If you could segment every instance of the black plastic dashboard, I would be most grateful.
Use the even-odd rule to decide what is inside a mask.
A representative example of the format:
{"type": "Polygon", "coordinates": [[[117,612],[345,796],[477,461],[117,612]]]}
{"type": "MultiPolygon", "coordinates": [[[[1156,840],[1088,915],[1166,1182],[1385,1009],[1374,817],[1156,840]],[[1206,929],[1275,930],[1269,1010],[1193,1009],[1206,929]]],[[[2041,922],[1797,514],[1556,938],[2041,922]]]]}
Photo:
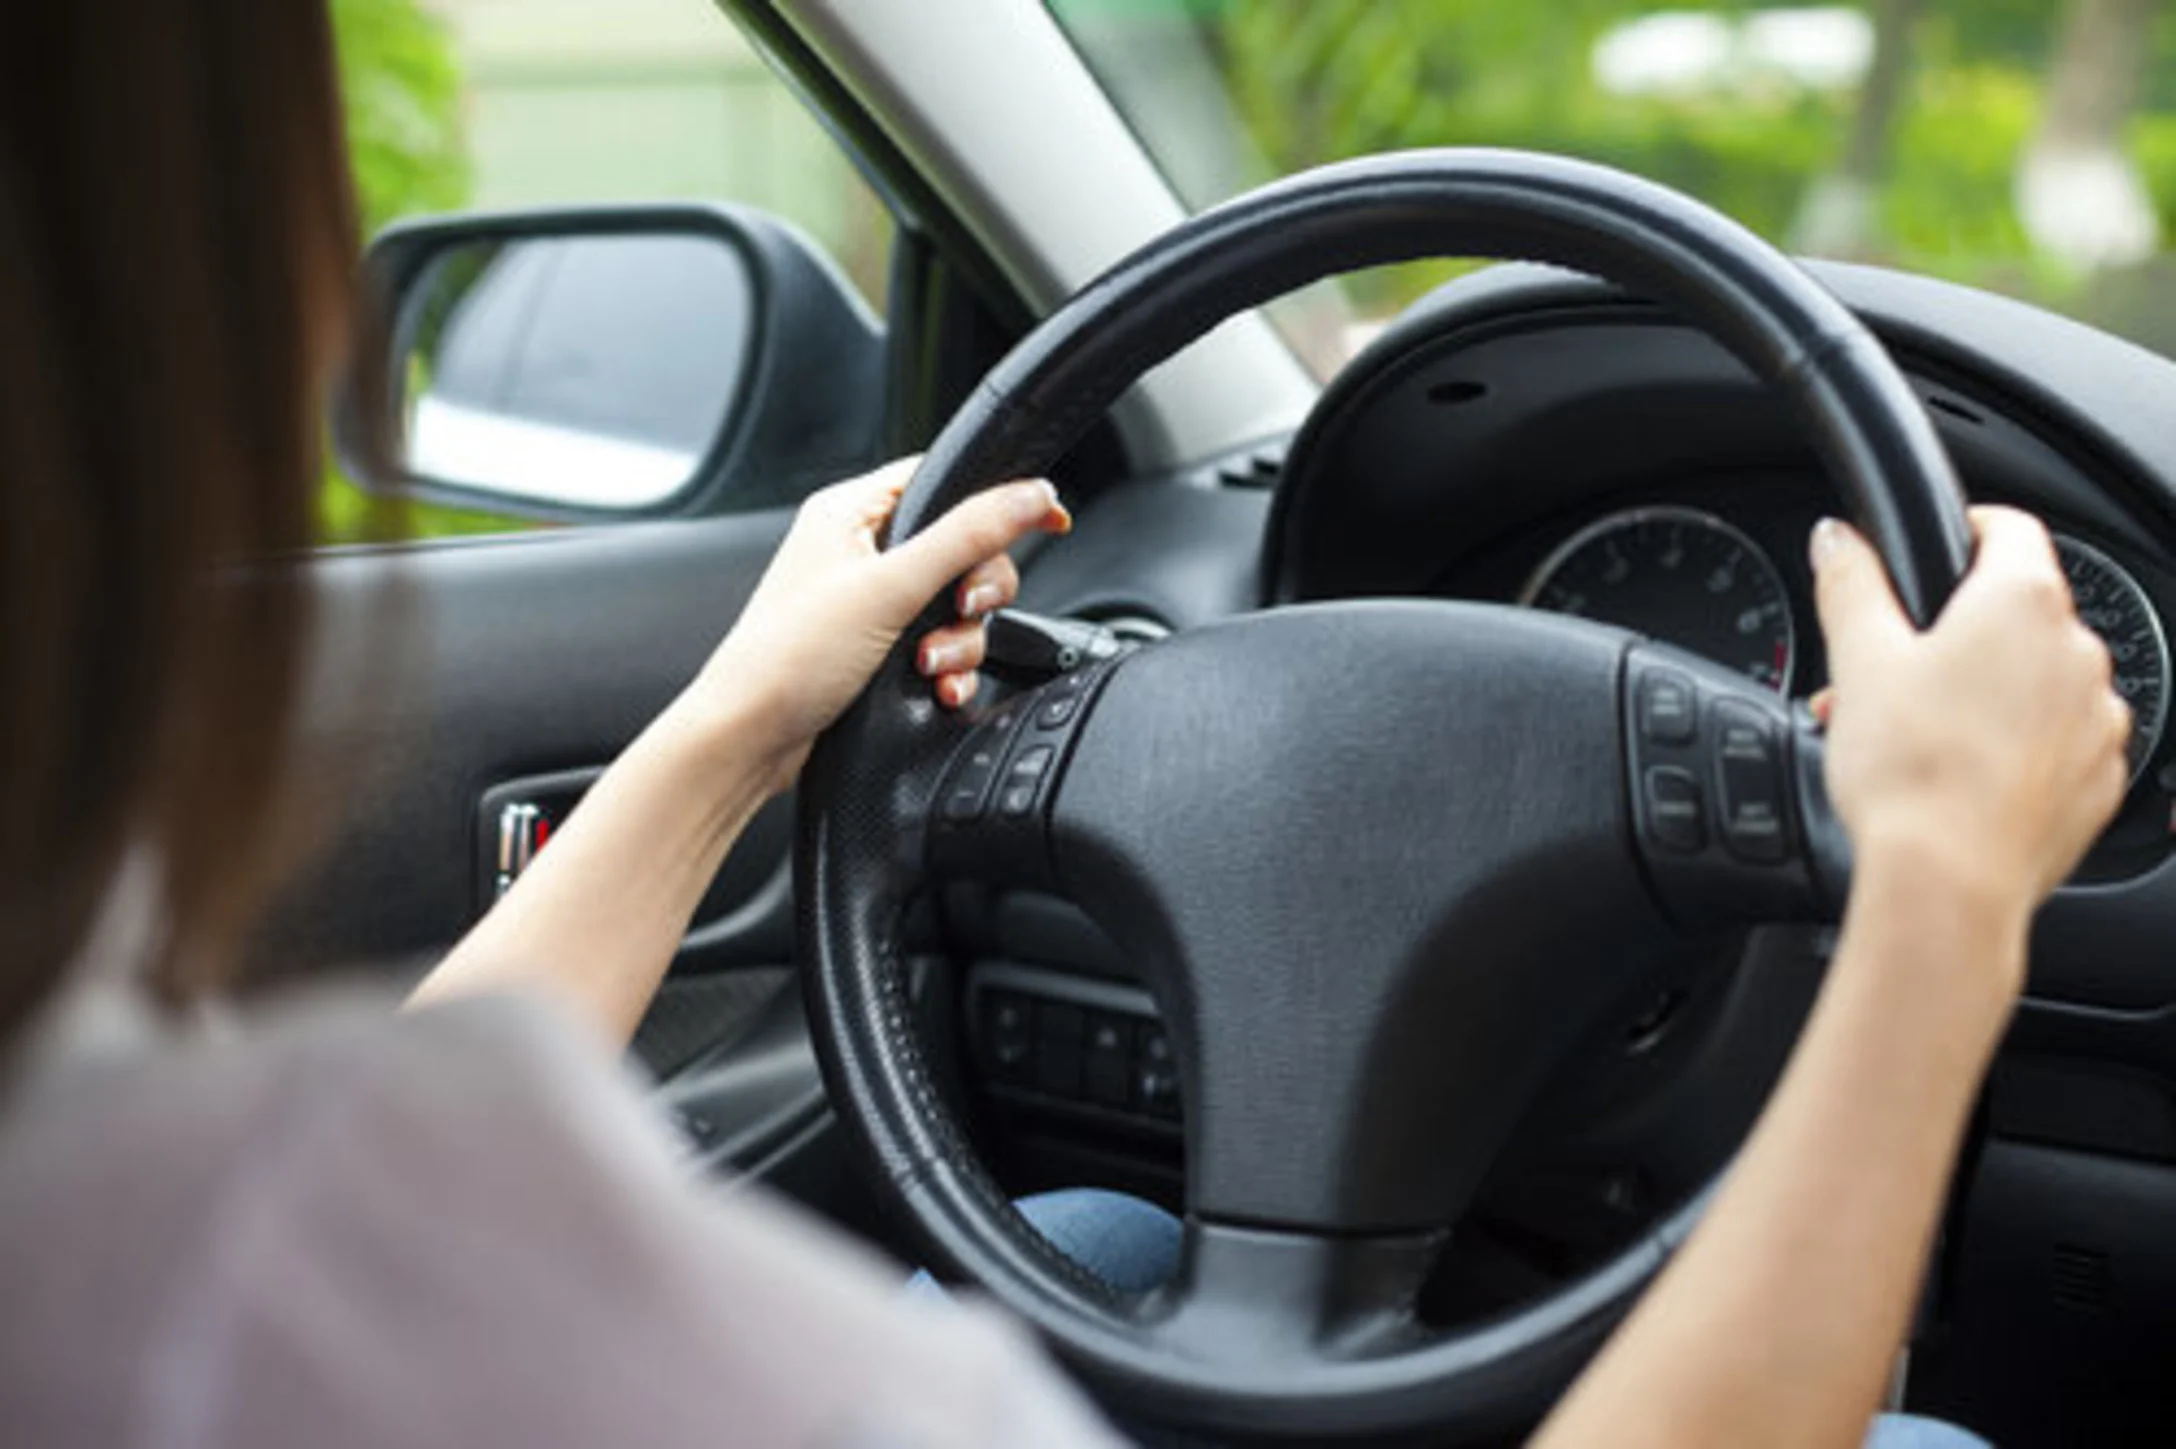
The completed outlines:
{"type": "MultiPolygon", "coordinates": [[[[1675,509],[1719,520],[1773,562],[1797,628],[1792,693],[1803,695],[1825,679],[1803,545],[1812,523],[1839,503],[1783,409],[1721,347],[1648,304],[1554,269],[1508,266],[1452,284],[1416,306],[1338,377],[1293,445],[1270,519],[1260,589],[1266,602],[1404,593],[1513,603],[1565,541],[1626,510],[1675,509]]],[[[1973,500],[2019,505],[2104,558],[2140,587],[2156,624],[2176,615],[2176,429],[2166,426],[2176,365],[2103,334],[1979,292],[1869,268],[1815,268],[1886,341],[1928,405],[1973,500]]],[[[2122,812],[2067,893],[2044,912],[2035,959],[2035,994],[2100,1007],[2153,1010],[2176,998],[2175,744],[2164,735],[2143,766],[2122,812]]]]}

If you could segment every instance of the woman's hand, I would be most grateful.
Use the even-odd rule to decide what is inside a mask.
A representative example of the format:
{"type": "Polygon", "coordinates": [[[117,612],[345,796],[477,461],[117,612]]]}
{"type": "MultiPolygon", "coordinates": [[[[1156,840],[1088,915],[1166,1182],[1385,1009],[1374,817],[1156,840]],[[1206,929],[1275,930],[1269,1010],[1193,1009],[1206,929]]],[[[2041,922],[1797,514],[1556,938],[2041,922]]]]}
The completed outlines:
{"type": "Polygon", "coordinates": [[[1978,507],[1972,515],[1979,545],[1973,566],[1931,630],[1917,632],[1899,607],[1877,554],[1856,531],[1831,519],[1815,530],[1811,549],[1834,686],[1824,708],[1828,725],[1827,785],[1864,871],[1903,856],[1983,900],[2016,910],[2021,930],[2033,909],[2065,879],[2122,800],[2131,712],[2111,688],[2111,660],[2100,640],[2080,622],[2050,539],[2040,522],[2016,510],[1978,507]]]}
{"type": "Polygon", "coordinates": [[[2021,512],[1977,509],[1975,563],[1931,630],[1916,631],[1899,606],[1877,555],[1857,533],[1832,521],[1817,528],[1811,549],[1835,686],[1826,700],[1828,787],[1857,852],[1850,902],[1835,957],[1785,1073],[1699,1229],[1535,1439],[1548,1449],[1593,1445],[1860,1444],[1917,1301],[1959,1139],[2023,979],[2029,913],[2072,869],[2123,795],[2128,711],[2111,691],[2108,653],[2079,621],[2046,530],[2021,512]]]}
{"type": "Polygon", "coordinates": [[[962,622],[935,629],[919,642],[918,662],[942,703],[956,708],[972,696],[983,647],[980,618],[1013,598],[1019,577],[1003,550],[1031,531],[1064,532],[1071,522],[1047,482],[1011,484],[978,494],[899,547],[880,553],[875,542],[916,466],[910,459],[810,497],[735,626],[696,679],[608,768],[527,871],[414,994],[416,1004],[498,990],[526,991],[561,1001],[618,1047],[630,1040],[729,849],[767,797],[791,783],[815,738],[858,694],[906,627],[955,580],[962,622]]]}
{"type": "Polygon", "coordinates": [[[706,715],[741,722],[743,743],[767,760],[774,790],[791,784],[815,739],[864,688],[903,630],[950,584],[961,621],[929,632],[918,644],[917,663],[943,705],[957,709],[973,698],[984,647],[983,617],[1013,600],[1020,580],[1005,549],[1032,532],[1065,533],[1072,522],[1049,483],[1038,481],[1009,484],[977,494],[896,548],[880,552],[876,541],[920,460],[906,458],[867,476],[833,485],[809,497],[742,614],[681,703],[706,715]]]}

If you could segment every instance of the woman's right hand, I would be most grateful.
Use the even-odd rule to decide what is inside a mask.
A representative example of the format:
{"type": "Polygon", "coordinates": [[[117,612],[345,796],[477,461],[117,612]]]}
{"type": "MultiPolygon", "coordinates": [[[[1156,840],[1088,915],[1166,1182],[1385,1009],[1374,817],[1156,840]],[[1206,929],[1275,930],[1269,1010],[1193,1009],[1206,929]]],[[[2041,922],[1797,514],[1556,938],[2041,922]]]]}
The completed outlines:
{"type": "Polygon", "coordinates": [[[1811,541],[1819,606],[1833,675],[1825,765],[1831,797],[1856,850],[1850,904],[1829,970],[1787,1067],[1697,1231],[1544,1427],[1536,1442],[1549,1446],[1861,1442],[1917,1302],[1960,1140],[2024,980],[2031,910],[2068,874],[2122,797],[2128,712],[2111,691],[2108,653],[2080,622],[2045,528],[2021,512],[1979,509],[1975,562],[1931,629],[1918,631],[1900,607],[1876,552],[1849,527],[1826,521],[1811,541]]]}
{"type": "Polygon", "coordinates": [[[1834,687],[1827,703],[1827,787],[1864,870],[1901,854],[1983,899],[2017,907],[2017,926],[2070,873],[2120,803],[2125,789],[2130,710],[2111,688],[2111,660],[2101,641],[2080,622],[2049,535],[2037,519],[2012,509],[1985,507],[1971,511],[1978,544],[1973,565],[1931,630],[1915,630],[1899,605],[1877,554],[1857,531],[1832,519],[1815,528],[1811,550],[1834,687]]]}

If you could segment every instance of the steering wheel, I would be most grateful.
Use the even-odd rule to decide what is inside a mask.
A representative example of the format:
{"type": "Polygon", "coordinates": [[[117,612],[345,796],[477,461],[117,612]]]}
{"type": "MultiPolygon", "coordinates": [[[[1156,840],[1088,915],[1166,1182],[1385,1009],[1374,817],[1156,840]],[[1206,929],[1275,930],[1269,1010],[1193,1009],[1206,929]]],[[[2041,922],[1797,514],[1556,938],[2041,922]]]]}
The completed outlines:
{"type": "MultiPolygon", "coordinates": [[[[965,722],[937,709],[904,644],[817,748],[802,777],[796,871],[808,1015],[833,1102],[930,1248],[1038,1330],[1109,1401],[1165,1425],[1239,1434],[1479,1433],[1519,1423],[1558,1393],[1695,1223],[1703,1192],[1601,1266],[1498,1318],[1453,1329],[1422,1324],[1413,1309],[1420,1282],[1521,1113],[1610,1001],[1633,961],[1725,925],[1834,916],[1849,858],[1820,787],[1820,740],[1809,720],[1751,681],[1620,631],[1551,614],[1452,602],[1354,601],[1261,611],[1090,666],[965,722]],[[1164,1014],[1180,1072],[1187,1127],[1186,1246],[1176,1281],[1148,1295],[1120,1295],[1057,1253],[1020,1218],[981,1167],[930,1083],[913,1028],[900,927],[920,885],[953,870],[1056,891],[1086,910],[1139,965],[1164,1014]]],[[[1929,623],[1968,564],[1971,538],[1957,480],[1923,409],[1879,344],[1831,294],[1746,229],[1670,190],[1593,164],[1509,152],[1445,150],[1364,159],[1297,175],[1195,217],[1121,263],[1045,321],[998,366],[937,439],[897,509],[892,537],[905,538],[980,487],[1044,472],[1142,372],[1228,317],[1313,279],[1433,255],[1552,261],[1621,283],[1704,327],[1788,401],[1884,559],[1908,613],[1929,623]]]]}

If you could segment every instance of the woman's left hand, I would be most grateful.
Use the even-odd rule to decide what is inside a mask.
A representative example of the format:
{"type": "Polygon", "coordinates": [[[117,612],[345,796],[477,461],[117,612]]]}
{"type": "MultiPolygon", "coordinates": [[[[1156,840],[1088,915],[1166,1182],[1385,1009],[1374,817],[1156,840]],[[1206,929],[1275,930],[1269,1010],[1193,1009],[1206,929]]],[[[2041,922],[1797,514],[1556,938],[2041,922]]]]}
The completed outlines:
{"type": "Polygon", "coordinates": [[[900,636],[931,600],[952,585],[960,621],[931,631],[918,642],[916,663],[945,707],[960,708],[974,696],[984,648],[983,617],[1013,600],[1020,580],[1006,548],[1032,532],[1065,533],[1072,523],[1050,483],[1039,481],[1004,484],[970,498],[899,546],[880,551],[877,540],[920,460],[906,458],[864,477],[835,484],[809,497],[738,620],[681,702],[712,718],[734,720],[754,733],[743,741],[772,763],[773,789],[790,786],[815,739],[860,693],[900,636]]]}

